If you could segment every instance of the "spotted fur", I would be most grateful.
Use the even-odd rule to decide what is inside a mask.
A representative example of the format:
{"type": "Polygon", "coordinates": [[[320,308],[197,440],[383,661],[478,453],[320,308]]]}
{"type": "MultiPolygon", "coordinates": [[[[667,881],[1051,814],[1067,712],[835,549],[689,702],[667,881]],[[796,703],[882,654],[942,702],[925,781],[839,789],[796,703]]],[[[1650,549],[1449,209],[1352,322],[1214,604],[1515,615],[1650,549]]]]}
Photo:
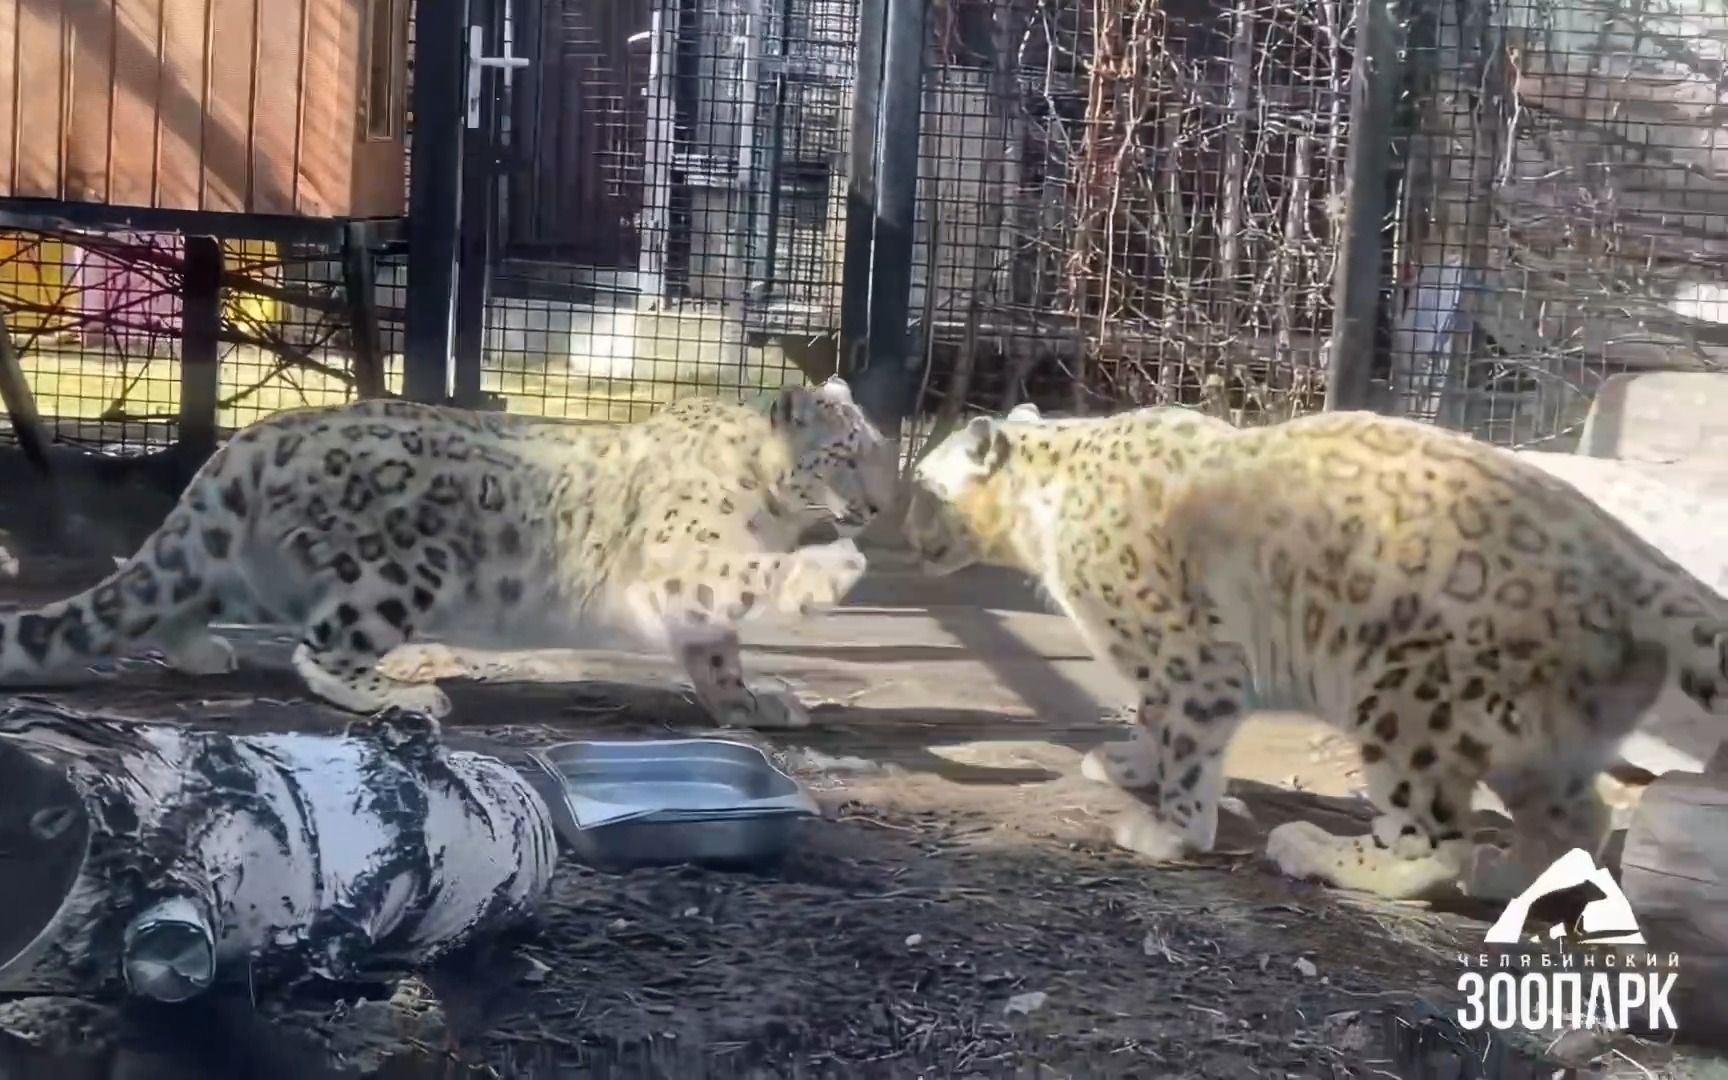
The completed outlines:
{"type": "Polygon", "coordinates": [[[1139,689],[1137,736],[1090,752],[1082,771],[1135,793],[1143,809],[1116,826],[1117,843],[1160,859],[1213,846],[1225,748],[1249,708],[1287,708],[1321,716],[1358,741],[1376,817],[1369,836],[1335,837],[1306,822],[1278,827],[1267,852],[1288,873],[1391,895],[1414,896],[1461,881],[1476,895],[1511,895],[1568,847],[1600,851],[1609,817],[1593,781],[1670,680],[1709,712],[1728,712],[1728,603],[1570,486],[1504,450],[1432,426],[1365,413],[1326,414],[1248,430],[1180,408],[1146,409],[1101,419],[1046,420],[1025,406],[1001,420],[979,417],[930,453],[918,467],[906,535],[931,574],[985,560],[1033,574],[1091,646],[1139,689]],[[1463,831],[1476,783],[1487,782],[1516,818],[1513,850],[1473,850],[1463,831]]]}
{"type": "Polygon", "coordinates": [[[749,691],[742,678],[736,624],[758,612],[804,612],[836,603],[865,569],[852,537],[893,500],[893,452],[858,409],[842,379],[815,389],[787,388],[766,411],[701,397],[674,402],[639,424],[595,427],[389,401],[283,412],[241,431],[202,467],[165,521],[134,556],[99,585],[67,600],[0,616],[0,682],[49,677],[101,657],[159,646],[174,667],[193,674],[232,670],[233,649],[208,631],[211,621],[287,622],[301,631],[293,666],[316,696],[360,713],[395,706],[443,716],[450,702],[435,686],[395,682],[376,669],[380,657],[420,635],[435,635],[455,643],[518,646],[581,644],[599,632],[623,633],[680,659],[703,705],[718,721],[775,727],[808,722],[796,700],[749,691]],[[802,533],[829,521],[841,539],[799,548],[802,533]]]}

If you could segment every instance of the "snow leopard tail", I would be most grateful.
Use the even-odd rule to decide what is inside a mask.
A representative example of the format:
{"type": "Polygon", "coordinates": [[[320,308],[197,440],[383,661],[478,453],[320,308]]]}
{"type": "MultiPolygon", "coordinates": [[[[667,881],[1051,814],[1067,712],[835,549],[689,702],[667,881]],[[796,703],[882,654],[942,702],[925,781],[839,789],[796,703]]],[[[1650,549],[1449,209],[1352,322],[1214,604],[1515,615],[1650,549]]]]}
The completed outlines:
{"type": "Polygon", "coordinates": [[[217,547],[234,540],[218,529],[195,530],[193,512],[181,502],[135,554],[97,584],[69,598],[36,607],[0,613],[0,682],[64,673],[93,660],[118,655],[141,642],[155,638],[172,624],[193,612],[209,613],[208,567],[217,547]]]}
{"type": "Polygon", "coordinates": [[[1728,601],[1675,565],[1672,570],[1685,585],[1663,590],[1646,601],[1634,618],[1634,635],[1643,642],[1661,647],[1668,655],[1668,678],[1687,696],[1708,713],[1728,716],[1728,601]]]}
{"type": "Polygon", "coordinates": [[[1668,621],[1671,631],[1668,644],[1675,661],[1677,683],[1681,691],[1711,714],[1728,715],[1728,603],[1712,596],[1714,611],[1695,616],[1677,616],[1668,621]]]}

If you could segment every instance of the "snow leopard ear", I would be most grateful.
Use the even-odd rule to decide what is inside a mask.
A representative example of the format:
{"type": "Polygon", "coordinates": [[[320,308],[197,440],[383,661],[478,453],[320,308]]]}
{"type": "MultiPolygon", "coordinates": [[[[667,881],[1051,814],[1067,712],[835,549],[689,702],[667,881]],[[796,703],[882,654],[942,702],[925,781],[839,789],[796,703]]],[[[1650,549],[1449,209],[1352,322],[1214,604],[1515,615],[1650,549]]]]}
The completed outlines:
{"type": "Polygon", "coordinates": [[[993,472],[1006,461],[1012,449],[1007,437],[1001,428],[1000,421],[988,416],[978,416],[969,421],[960,434],[967,459],[983,473],[993,472]]]}
{"type": "Polygon", "coordinates": [[[1037,421],[1042,419],[1041,413],[1038,407],[1029,401],[1015,406],[1004,417],[1004,421],[1018,421],[1022,422],[1037,421]]]}
{"type": "Polygon", "coordinates": [[[854,401],[850,387],[840,376],[834,374],[818,387],[790,386],[782,388],[771,411],[771,420],[777,428],[799,426],[811,423],[821,416],[823,403],[853,405],[854,401]]]}
{"type": "Polygon", "coordinates": [[[828,378],[820,387],[818,393],[829,400],[842,404],[855,404],[849,384],[837,374],[828,378]]]}

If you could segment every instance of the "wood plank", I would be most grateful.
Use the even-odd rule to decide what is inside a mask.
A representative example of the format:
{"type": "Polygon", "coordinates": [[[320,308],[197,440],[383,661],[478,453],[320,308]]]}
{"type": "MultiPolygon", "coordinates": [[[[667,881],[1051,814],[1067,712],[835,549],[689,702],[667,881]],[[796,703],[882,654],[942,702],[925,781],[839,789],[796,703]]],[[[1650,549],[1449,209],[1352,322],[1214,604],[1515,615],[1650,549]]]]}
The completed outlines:
{"type": "Polygon", "coordinates": [[[20,0],[0,1],[0,194],[11,194],[14,170],[14,122],[19,82],[17,64],[20,0]]]}
{"type": "Polygon", "coordinates": [[[67,60],[72,71],[69,92],[64,195],[69,200],[99,203],[108,201],[111,140],[111,96],[113,89],[114,12],[113,0],[63,0],[71,49],[67,60]]]}
{"type": "Polygon", "coordinates": [[[299,212],[316,217],[343,213],[348,201],[358,100],[357,95],[358,4],[344,4],[337,0],[308,0],[306,84],[299,170],[299,212]]]}
{"type": "Polygon", "coordinates": [[[251,209],[256,213],[289,214],[294,212],[295,156],[297,146],[300,96],[305,92],[301,82],[302,45],[301,32],[306,0],[254,0],[258,19],[258,78],[252,118],[251,209]]]}
{"type": "MultiPolygon", "coordinates": [[[[357,113],[365,75],[364,4],[359,0],[0,0],[0,156],[0,195],[179,209],[323,216],[400,214],[404,208],[402,134],[367,141],[357,113]]],[[[390,62],[395,104],[405,107],[406,3],[384,0],[398,16],[390,62]]]]}
{"type": "Polygon", "coordinates": [[[370,102],[372,71],[371,17],[390,19],[389,38],[383,44],[383,61],[387,66],[386,82],[379,116],[393,137],[371,138],[367,124],[355,125],[348,213],[363,217],[400,215],[405,210],[404,169],[404,147],[401,135],[406,113],[407,0],[369,0],[361,5],[360,40],[356,46],[356,101],[369,101],[364,115],[370,121],[373,117],[370,102]]]}
{"type": "Polygon", "coordinates": [[[13,194],[20,197],[60,198],[60,187],[65,53],[62,46],[62,8],[59,2],[19,3],[18,58],[17,64],[20,99],[18,113],[18,159],[15,163],[13,194]]]}
{"type": "Polygon", "coordinates": [[[161,57],[162,8],[165,0],[114,0],[116,14],[114,72],[115,81],[110,202],[124,206],[149,206],[153,201],[160,131],[156,101],[164,73],[161,57]]]}
{"type": "Polygon", "coordinates": [[[202,209],[205,83],[208,54],[206,48],[207,0],[163,0],[163,76],[159,103],[161,144],[155,183],[155,204],[163,208],[202,209]]]}
{"type": "Polygon", "coordinates": [[[210,20],[209,35],[210,51],[202,169],[204,209],[242,213],[250,210],[252,142],[252,98],[256,36],[254,0],[207,0],[210,20]]]}

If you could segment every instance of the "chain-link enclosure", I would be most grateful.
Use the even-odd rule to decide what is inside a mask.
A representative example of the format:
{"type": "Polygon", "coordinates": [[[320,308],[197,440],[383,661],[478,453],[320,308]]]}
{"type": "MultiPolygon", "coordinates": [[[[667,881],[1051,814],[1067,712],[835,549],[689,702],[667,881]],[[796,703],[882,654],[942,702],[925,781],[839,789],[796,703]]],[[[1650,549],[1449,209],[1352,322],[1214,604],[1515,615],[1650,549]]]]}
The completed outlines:
{"type": "Polygon", "coordinates": [[[1347,133],[1351,6],[1326,0],[1236,4],[1050,0],[1000,5],[960,0],[934,7],[926,82],[919,231],[913,303],[930,361],[928,395],[950,419],[965,405],[999,409],[1029,398],[1049,409],[1095,413],[1133,404],[1202,404],[1242,419],[1279,418],[1320,406],[1347,133]]]}
{"type": "MultiPolygon", "coordinates": [[[[0,305],[39,410],[65,440],[127,453],[166,445],[174,439],[181,403],[182,302],[185,276],[184,243],[178,235],[64,229],[0,235],[0,305]]],[[[222,245],[224,272],[219,333],[218,427],[232,430],[283,408],[341,402],[354,395],[355,353],[341,250],[330,245],[229,241],[222,245]]],[[[385,385],[400,390],[400,356],[385,349],[399,337],[401,290],[378,289],[385,385]]]]}
{"type": "MultiPolygon", "coordinates": [[[[1159,401],[1192,404],[1250,423],[1321,408],[1334,314],[1334,276],[1350,223],[1347,181],[1358,6],[1345,0],[940,0],[926,8],[907,341],[922,373],[914,431],[942,430],[965,412],[1036,400],[1048,411],[1098,412],[1159,401]]],[[[490,269],[477,362],[479,388],[509,410],[600,422],[630,419],[687,392],[748,396],[836,371],[845,287],[843,267],[860,19],[858,0],[496,0],[502,47],[530,60],[500,95],[490,134],[490,269]]],[[[1728,223],[1717,134],[1728,16],[1669,0],[1660,9],[1595,0],[1407,0],[1399,107],[1393,128],[1359,135],[1392,147],[1375,373],[1390,389],[1389,408],[1507,443],[1566,442],[1605,375],[1644,368],[1711,367],[1727,336],[1717,282],[1728,223]]],[[[69,228],[0,235],[0,301],[40,408],[64,435],[111,445],[169,439],[179,404],[179,238],[69,228]]],[[[356,383],[343,252],[328,244],[227,242],[218,423],[227,429],[280,407],[344,399],[356,383]]],[[[379,258],[376,319],[387,390],[401,389],[405,263],[399,251],[379,258]]]]}
{"type": "Polygon", "coordinates": [[[1507,444],[1550,443],[1561,449],[1574,438],[1597,387],[1609,375],[1624,371],[1719,367],[1728,334],[1723,275],[1728,249],[1728,142],[1722,127],[1724,59],[1728,52],[1728,12],[1692,0],[1422,1],[1411,23],[1405,149],[1394,244],[1389,370],[1396,409],[1507,444]]]}
{"type": "Polygon", "coordinates": [[[482,387],[516,411],[593,420],[632,420],[674,397],[692,393],[752,394],[834,370],[847,115],[856,14],[854,0],[630,0],[601,6],[581,0],[520,0],[511,7],[510,35],[535,76],[515,79],[500,124],[510,165],[498,205],[498,259],[487,309],[482,387]]]}

